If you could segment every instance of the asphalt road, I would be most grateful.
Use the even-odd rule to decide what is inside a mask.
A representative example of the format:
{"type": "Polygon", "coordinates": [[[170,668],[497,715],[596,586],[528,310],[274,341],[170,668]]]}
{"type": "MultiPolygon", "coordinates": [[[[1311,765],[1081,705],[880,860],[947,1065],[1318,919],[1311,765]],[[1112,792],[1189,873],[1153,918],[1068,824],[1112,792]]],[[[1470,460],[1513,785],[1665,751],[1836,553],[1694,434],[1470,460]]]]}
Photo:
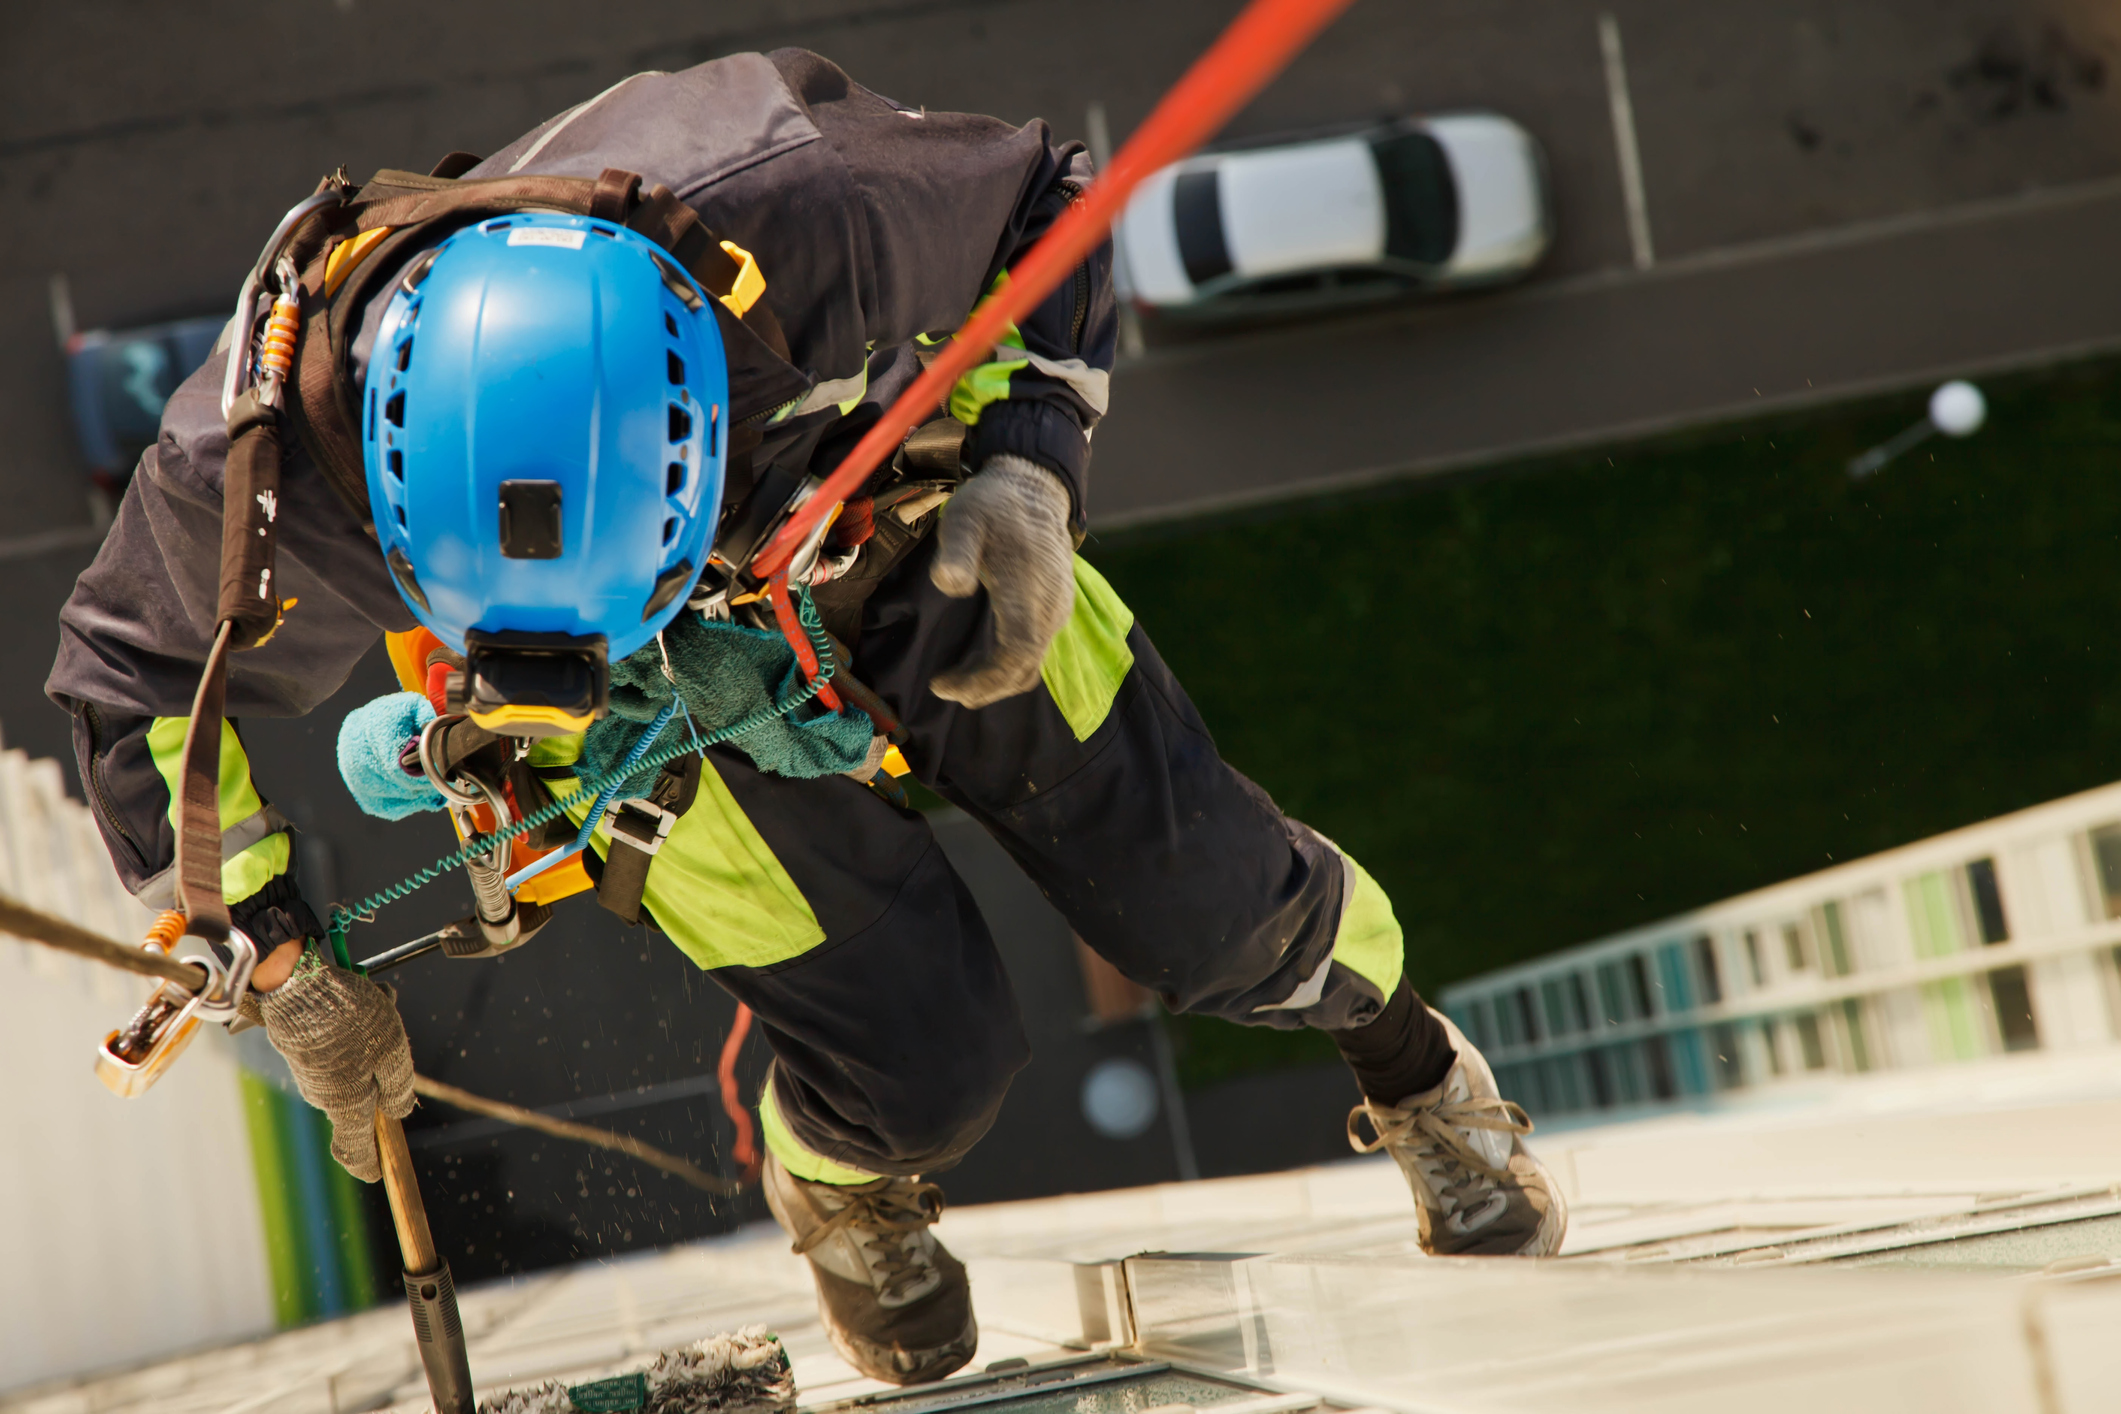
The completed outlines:
{"type": "MultiPolygon", "coordinates": [[[[1615,0],[1656,267],[1635,271],[1595,8],[1560,0],[1363,0],[1233,124],[1233,133],[1264,133],[1380,113],[1488,106],[1522,121],[1547,148],[1559,239],[1540,277],[1515,292],[1158,348],[1121,370],[1099,448],[1092,513],[1101,525],[1612,435],[2109,342],[2121,333],[2121,285],[2108,270],[2121,216],[2121,157],[2121,12],[2105,0],[1615,0]]],[[[292,0],[280,6],[175,7],[79,0],[0,11],[0,596],[15,627],[0,636],[0,714],[9,744],[69,760],[64,720],[40,699],[57,607],[95,540],[68,423],[46,292],[63,273],[84,328],[224,309],[272,222],[328,169],[426,165],[453,147],[486,152],[629,73],[751,48],[805,44],[901,100],[1083,130],[1086,105],[1102,101],[1121,137],[1237,8],[1233,0],[1085,0],[1063,7],[1023,0],[727,0],[718,6],[292,0]]],[[[726,1002],[593,908],[577,906],[536,947],[484,973],[431,962],[407,1011],[418,1049],[447,1075],[539,1104],[697,1076],[726,1020],[726,1002]]],[[[1158,1150],[1088,1157],[1075,1131],[1038,1118],[1065,1105],[1086,1059],[1127,1039],[1062,1040],[1080,1007],[1036,909],[979,880],[1010,946],[1036,947],[1024,980],[1059,1021],[961,1195],[1054,1191],[1156,1170],[1158,1150]]],[[[441,850],[433,822],[382,832],[352,812],[327,751],[340,712],[390,683],[374,654],[336,700],[306,722],[246,724],[266,790],[326,846],[342,897],[376,887],[441,850]]],[[[429,1181],[449,1196],[542,1183],[504,1239],[620,1250],[673,1230],[669,1209],[567,1169],[536,1180],[537,1160],[480,1143],[423,1150],[429,1181]]],[[[637,1116],[647,1136],[703,1157],[717,1146],[711,1102],[637,1116]]],[[[1273,1104],[1247,1099],[1201,1132],[1203,1165],[1220,1135],[1273,1132],[1273,1104]]],[[[447,885],[392,915],[403,934],[461,910],[447,885]]]]}
{"type": "Polygon", "coordinates": [[[2019,367],[2121,346],[2121,288],[2113,253],[2121,249],[2121,179],[2107,180],[1688,256],[1659,266],[1529,285],[1501,295],[1154,351],[1127,369],[1126,397],[1099,431],[1091,505],[1093,526],[1102,530],[1580,446],[1970,373],[2019,367]]]}

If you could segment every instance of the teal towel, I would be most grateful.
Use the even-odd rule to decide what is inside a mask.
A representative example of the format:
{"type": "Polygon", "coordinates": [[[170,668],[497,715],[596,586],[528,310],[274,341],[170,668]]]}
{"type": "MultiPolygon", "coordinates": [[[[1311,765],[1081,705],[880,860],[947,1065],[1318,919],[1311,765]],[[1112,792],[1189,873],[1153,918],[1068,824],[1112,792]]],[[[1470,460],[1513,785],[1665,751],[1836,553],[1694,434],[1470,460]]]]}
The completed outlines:
{"type": "Polygon", "coordinates": [[[403,691],[374,699],[349,713],[343,720],[335,749],[342,778],[364,813],[387,820],[399,820],[421,811],[442,809],[445,801],[424,776],[407,774],[399,764],[399,752],[436,714],[424,695],[403,691]]]}
{"type": "MultiPolygon", "coordinates": [[[[798,692],[805,682],[793,650],[782,635],[682,612],[662,636],[694,730],[703,735],[732,724],[798,692]]],[[[765,772],[797,779],[818,778],[851,770],[865,761],[876,730],[867,715],[851,707],[835,715],[812,701],[790,716],[775,719],[730,741],[765,772]]],[[[586,732],[579,770],[595,775],[616,767],[655,717],[675,696],[658,645],[653,642],[611,667],[610,714],[586,732]]],[[[615,798],[643,796],[653,784],[656,770],[643,770],[626,781],[615,798]]],[[[688,729],[682,714],[667,726],[657,748],[684,742],[688,729]]]]}

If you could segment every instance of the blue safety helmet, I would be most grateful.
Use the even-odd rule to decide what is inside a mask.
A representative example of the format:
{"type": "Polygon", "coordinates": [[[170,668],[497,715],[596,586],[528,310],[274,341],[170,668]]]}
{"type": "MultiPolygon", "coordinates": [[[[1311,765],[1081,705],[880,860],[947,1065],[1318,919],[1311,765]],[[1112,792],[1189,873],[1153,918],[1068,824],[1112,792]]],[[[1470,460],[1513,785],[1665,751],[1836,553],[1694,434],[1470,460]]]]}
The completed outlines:
{"type": "Polygon", "coordinates": [[[659,247],[624,227],[582,216],[527,211],[466,227],[411,263],[393,287],[366,373],[362,418],[367,485],[378,541],[402,596],[421,623],[469,658],[465,705],[480,724],[524,736],[581,729],[603,711],[609,663],[644,647],[680,610],[707,557],[720,506],[727,439],[726,357],[708,295],[659,247]]]}

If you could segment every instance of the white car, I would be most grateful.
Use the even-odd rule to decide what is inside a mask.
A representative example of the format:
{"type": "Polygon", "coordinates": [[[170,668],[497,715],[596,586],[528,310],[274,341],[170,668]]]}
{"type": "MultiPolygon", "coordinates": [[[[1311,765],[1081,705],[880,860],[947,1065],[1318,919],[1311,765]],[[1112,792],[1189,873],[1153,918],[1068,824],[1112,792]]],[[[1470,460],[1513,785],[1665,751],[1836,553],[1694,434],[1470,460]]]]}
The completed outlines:
{"type": "Polygon", "coordinates": [[[1149,176],[1133,197],[1115,231],[1120,290],[1145,310],[1176,313],[1237,313],[1341,303],[1419,288],[1453,288],[1502,282],[1532,270],[1552,240],[1542,152],[1530,134],[1507,118],[1487,112],[1461,112],[1390,123],[1324,137],[1273,140],[1196,156],[1149,176]]]}

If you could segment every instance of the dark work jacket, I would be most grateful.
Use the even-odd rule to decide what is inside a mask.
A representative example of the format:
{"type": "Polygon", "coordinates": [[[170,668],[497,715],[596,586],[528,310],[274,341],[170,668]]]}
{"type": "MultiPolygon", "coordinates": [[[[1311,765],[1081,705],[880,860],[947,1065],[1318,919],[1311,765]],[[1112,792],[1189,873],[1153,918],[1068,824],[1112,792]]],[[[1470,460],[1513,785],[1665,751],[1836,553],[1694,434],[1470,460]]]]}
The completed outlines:
{"type": "MultiPolygon", "coordinates": [[[[731,412],[763,432],[752,465],[824,473],[919,370],[918,347],[946,336],[1090,180],[1080,145],[1056,143],[1042,121],[1016,129],[994,118],[911,109],[863,89],[828,61],[803,50],[724,57],[679,74],[638,74],[537,127],[465,175],[545,174],[591,177],[616,166],[671,188],[720,236],[754,253],[767,280],[766,300],[787,336],[791,358],[732,358],[731,412]]],[[[168,727],[149,742],[155,720],[187,715],[214,624],[226,434],[218,403],[226,354],[220,349],[170,400],[157,443],[144,454],[104,544],[60,614],[61,643],[46,692],[75,717],[74,744],[90,804],[123,879],[145,904],[166,908],[173,898],[168,727]]],[[[231,658],[229,715],[302,716],[335,692],[382,631],[414,627],[371,537],[305,454],[293,452],[284,470],[278,543],[280,592],[299,601],[270,643],[231,658]]],[[[1019,325],[1020,343],[996,350],[1007,376],[964,379],[950,409],[969,424],[968,464],[1005,451],[1045,464],[1068,484],[1080,528],[1090,432],[1103,412],[1116,335],[1108,244],[1019,325]]],[[[223,793],[224,859],[252,850],[248,901],[230,887],[237,922],[297,897],[285,873],[258,889],[258,858],[285,858],[284,823],[257,792],[223,793]]]]}

